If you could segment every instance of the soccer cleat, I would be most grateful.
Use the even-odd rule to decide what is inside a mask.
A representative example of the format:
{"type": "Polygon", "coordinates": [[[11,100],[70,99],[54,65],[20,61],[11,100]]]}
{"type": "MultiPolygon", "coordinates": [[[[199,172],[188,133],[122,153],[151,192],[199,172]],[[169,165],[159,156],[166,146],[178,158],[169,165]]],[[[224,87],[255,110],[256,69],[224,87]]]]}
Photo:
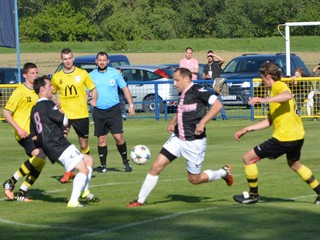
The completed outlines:
{"type": "Polygon", "coordinates": [[[143,205],[144,204],[137,201],[139,200],[135,200],[131,202],[127,205],[128,208],[139,207],[143,205]]]}
{"type": "Polygon", "coordinates": [[[82,200],[84,200],[88,202],[89,203],[96,203],[100,201],[101,200],[97,197],[95,197],[92,193],[91,194],[89,190],[87,190],[83,192],[80,198],[82,200]]]}
{"type": "Polygon", "coordinates": [[[83,206],[81,203],[77,202],[72,203],[69,201],[67,205],[68,208],[82,208],[83,206]]]}
{"type": "Polygon", "coordinates": [[[230,186],[233,184],[234,180],[234,179],[231,173],[232,172],[232,168],[230,165],[226,165],[221,168],[226,171],[226,176],[221,178],[224,179],[227,185],[230,186]]]}
{"type": "Polygon", "coordinates": [[[243,192],[243,194],[241,195],[237,195],[233,196],[233,198],[236,202],[244,204],[252,204],[256,203],[260,200],[260,196],[257,194],[250,193],[250,194],[247,192],[243,192]]]}
{"type": "Polygon", "coordinates": [[[16,201],[21,202],[32,202],[33,200],[29,198],[26,197],[24,192],[23,191],[19,191],[16,196],[15,199],[16,201]]]}
{"type": "Polygon", "coordinates": [[[129,163],[129,160],[124,160],[123,163],[125,170],[125,172],[131,172],[132,170],[132,168],[129,163]]]}
{"type": "Polygon", "coordinates": [[[108,171],[106,167],[107,166],[99,166],[97,169],[98,172],[102,173],[106,173],[108,171]]]}
{"type": "Polygon", "coordinates": [[[72,172],[65,172],[63,176],[60,180],[61,183],[68,183],[70,179],[72,179],[74,176],[75,175],[74,172],[70,171],[72,172]]]}
{"type": "Polygon", "coordinates": [[[317,205],[319,204],[320,206],[320,195],[318,195],[314,202],[314,204],[318,204],[317,205]]]}
{"type": "Polygon", "coordinates": [[[3,183],[4,193],[6,197],[10,200],[14,200],[15,196],[14,198],[14,193],[13,191],[15,187],[15,186],[12,181],[13,180],[9,179],[7,180],[3,183]]]}

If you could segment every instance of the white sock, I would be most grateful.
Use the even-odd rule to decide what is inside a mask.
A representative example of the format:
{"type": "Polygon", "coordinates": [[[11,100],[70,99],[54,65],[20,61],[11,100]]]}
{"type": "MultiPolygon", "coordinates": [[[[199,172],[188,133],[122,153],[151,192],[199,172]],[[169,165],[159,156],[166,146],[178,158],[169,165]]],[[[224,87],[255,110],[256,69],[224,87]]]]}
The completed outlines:
{"type": "Polygon", "coordinates": [[[220,170],[205,170],[204,173],[206,173],[208,176],[209,180],[208,180],[209,182],[215,180],[221,179],[221,178],[226,176],[226,171],[222,169],[218,169],[220,170]]]}
{"type": "Polygon", "coordinates": [[[78,200],[82,191],[83,190],[87,179],[88,179],[86,174],[82,173],[77,173],[73,181],[73,187],[71,196],[69,202],[74,202],[72,203],[78,202],[78,200]]]}
{"type": "Polygon", "coordinates": [[[85,181],[84,191],[88,190],[89,188],[89,184],[92,176],[92,172],[93,170],[91,166],[87,166],[87,167],[89,171],[86,182],[85,181]]]}
{"type": "Polygon", "coordinates": [[[13,176],[16,180],[17,181],[21,178],[18,172],[19,171],[15,172],[13,176]]]}
{"type": "Polygon", "coordinates": [[[140,192],[138,198],[138,202],[142,203],[142,204],[144,203],[146,199],[149,195],[156,185],[159,177],[159,175],[153,176],[148,173],[146,177],[140,190],[140,192]]]}
{"type": "Polygon", "coordinates": [[[26,190],[27,192],[29,187],[23,183],[20,187],[20,190],[22,190],[26,192],[26,190]]]}

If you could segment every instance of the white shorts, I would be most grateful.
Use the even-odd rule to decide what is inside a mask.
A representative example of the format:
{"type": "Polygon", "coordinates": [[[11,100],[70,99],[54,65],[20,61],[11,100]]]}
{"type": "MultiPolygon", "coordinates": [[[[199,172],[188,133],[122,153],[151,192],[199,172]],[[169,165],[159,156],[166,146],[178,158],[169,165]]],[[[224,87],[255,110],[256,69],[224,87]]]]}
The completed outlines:
{"type": "Polygon", "coordinates": [[[74,169],[77,164],[84,158],[84,155],[77,149],[75,145],[72,144],[63,152],[59,158],[60,163],[64,166],[66,171],[68,172],[74,169]]]}
{"type": "Polygon", "coordinates": [[[202,164],[204,160],[206,148],[206,138],[190,141],[181,140],[173,134],[171,136],[163,146],[165,149],[175,156],[179,158],[181,154],[186,160],[187,162],[187,171],[193,174],[200,174],[201,170],[202,164]]]}

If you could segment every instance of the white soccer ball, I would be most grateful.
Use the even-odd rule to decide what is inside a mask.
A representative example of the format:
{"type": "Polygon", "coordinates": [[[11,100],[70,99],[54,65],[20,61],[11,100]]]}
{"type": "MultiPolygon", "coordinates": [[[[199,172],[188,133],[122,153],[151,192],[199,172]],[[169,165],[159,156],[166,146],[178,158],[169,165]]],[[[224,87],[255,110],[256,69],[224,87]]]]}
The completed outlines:
{"type": "Polygon", "coordinates": [[[130,153],[131,160],[136,164],[138,165],[142,165],[147,163],[150,159],[151,155],[149,148],[144,145],[135,145],[137,146],[133,147],[130,153]]]}

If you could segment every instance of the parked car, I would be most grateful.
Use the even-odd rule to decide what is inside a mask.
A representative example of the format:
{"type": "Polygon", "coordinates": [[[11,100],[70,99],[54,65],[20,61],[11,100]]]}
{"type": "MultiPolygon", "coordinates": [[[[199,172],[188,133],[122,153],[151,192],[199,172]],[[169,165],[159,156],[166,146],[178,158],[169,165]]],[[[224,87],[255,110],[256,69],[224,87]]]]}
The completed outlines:
{"type": "Polygon", "coordinates": [[[177,103],[177,99],[179,98],[179,93],[177,89],[173,86],[172,80],[174,71],[174,67],[159,65],[161,66],[153,65],[126,65],[118,67],[122,70],[124,79],[128,84],[131,94],[137,110],[142,110],[148,112],[155,111],[156,107],[156,102],[157,100],[160,112],[164,112],[165,108],[165,104],[169,108],[175,107],[177,103]],[[154,83],[158,83],[158,99],[156,99],[156,89],[154,83]],[[131,83],[137,83],[135,84],[129,84],[131,83]],[[142,82],[146,82],[145,84],[142,82]]]}
{"type": "MultiPolygon", "coordinates": [[[[0,68],[0,84],[15,84],[19,83],[18,70],[18,68],[0,68]]],[[[21,82],[23,82],[25,81],[22,75],[22,68],[20,71],[20,76],[21,82]]]]}
{"type": "MultiPolygon", "coordinates": [[[[205,64],[199,64],[199,68],[197,76],[197,79],[200,80],[202,79],[203,69],[204,65],[207,65],[205,64]]],[[[170,66],[176,68],[180,67],[179,66],[179,64],[161,64],[164,66],[170,66]]]]}
{"type": "MultiPolygon", "coordinates": [[[[286,57],[285,53],[277,53],[275,54],[244,54],[235,58],[230,61],[222,71],[221,77],[227,79],[228,87],[228,95],[222,96],[223,103],[227,105],[248,105],[248,101],[250,96],[250,80],[253,78],[260,78],[259,67],[264,63],[268,62],[272,62],[278,65],[282,72],[284,76],[293,76],[296,68],[299,67],[304,69],[305,75],[309,75],[309,71],[305,64],[301,59],[301,58],[294,54],[291,54],[291,73],[286,73],[286,57]]],[[[263,86],[259,84],[255,84],[254,87],[255,92],[260,91],[263,86]]]]}
{"type": "MultiPolygon", "coordinates": [[[[74,61],[74,65],[81,68],[87,70],[85,71],[90,72],[96,68],[96,64],[95,59],[96,61],[96,55],[85,55],[87,56],[83,56],[75,57],[74,61]]],[[[113,67],[117,67],[123,65],[129,65],[130,63],[129,59],[124,55],[110,54],[109,57],[109,66],[113,67]]],[[[56,70],[55,72],[60,71],[63,67],[63,65],[61,63],[56,70]]]]}
{"type": "MultiPolygon", "coordinates": [[[[0,68],[0,84],[18,84],[19,82],[18,72],[18,68],[0,68]]],[[[5,88],[0,88],[0,109],[2,109],[5,105],[8,99],[11,95],[15,88],[9,87],[11,88],[3,87],[5,88]]],[[[25,82],[25,80],[22,75],[22,68],[20,72],[21,75],[20,76],[21,82],[25,82]]]]}

